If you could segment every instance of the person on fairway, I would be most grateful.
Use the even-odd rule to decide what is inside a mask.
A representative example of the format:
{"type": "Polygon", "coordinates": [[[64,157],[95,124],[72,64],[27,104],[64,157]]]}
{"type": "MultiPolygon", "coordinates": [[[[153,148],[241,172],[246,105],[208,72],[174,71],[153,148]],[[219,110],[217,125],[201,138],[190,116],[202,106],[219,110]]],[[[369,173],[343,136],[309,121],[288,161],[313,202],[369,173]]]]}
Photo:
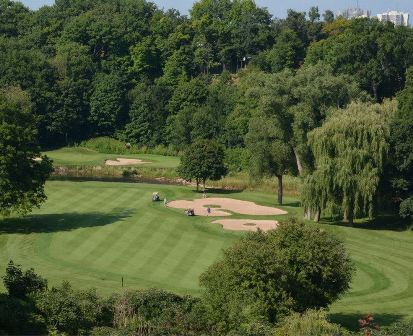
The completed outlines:
{"type": "Polygon", "coordinates": [[[210,216],[211,212],[211,208],[209,206],[207,209],[208,216],[210,216]]]}
{"type": "Polygon", "coordinates": [[[167,200],[166,195],[164,198],[164,206],[167,207],[167,202],[168,204],[167,200]]]}

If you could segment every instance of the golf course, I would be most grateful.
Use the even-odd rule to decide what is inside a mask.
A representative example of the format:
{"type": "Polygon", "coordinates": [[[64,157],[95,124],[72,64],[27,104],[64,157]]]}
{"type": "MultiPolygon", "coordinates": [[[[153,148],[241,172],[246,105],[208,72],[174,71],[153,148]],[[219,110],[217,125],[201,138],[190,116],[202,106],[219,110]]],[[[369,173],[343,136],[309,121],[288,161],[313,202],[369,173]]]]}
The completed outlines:
{"type": "MultiPolygon", "coordinates": [[[[182,210],[164,207],[163,202],[151,202],[152,192],[158,192],[170,200],[202,198],[202,194],[194,191],[189,187],[124,183],[90,182],[67,182],[53,181],[46,184],[47,201],[42,208],[23,218],[16,217],[0,220],[0,250],[1,270],[5,270],[6,262],[11,259],[25,267],[33,267],[54,285],[69,279],[74,286],[80,288],[96,287],[103,296],[122,290],[122,276],[125,288],[132,289],[156,287],[184,294],[198,295],[200,290],[198,281],[199,275],[221,255],[223,249],[229,246],[244,233],[225,231],[219,224],[212,224],[212,217],[186,217],[182,210]]],[[[357,269],[349,293],[332,306],[331,312],[334,319],[356,323],[359,314],[374,311],[381,323],[386,324],[402,318],[413,316],[413,256],[413,232],[377,228],[364,224],[360,227],[349,227],[321,222],[321,226],[344,240],[357,269]]],[[[274,195],[267,193],[251,192],[211,191],[209,197],[215,196],[252,201],[260,205],[274,206],[274,195]]],[[[302,213],[298,200],[286,197],[283,209],[289,214],[276,217],[281,221],[289,216],[301,217],[302,213]]],[[[233,218],[257,218],[233,214],[233,218]]],[[[270,219],[275,217],[261,215],[259,219],[270,219]]]]}

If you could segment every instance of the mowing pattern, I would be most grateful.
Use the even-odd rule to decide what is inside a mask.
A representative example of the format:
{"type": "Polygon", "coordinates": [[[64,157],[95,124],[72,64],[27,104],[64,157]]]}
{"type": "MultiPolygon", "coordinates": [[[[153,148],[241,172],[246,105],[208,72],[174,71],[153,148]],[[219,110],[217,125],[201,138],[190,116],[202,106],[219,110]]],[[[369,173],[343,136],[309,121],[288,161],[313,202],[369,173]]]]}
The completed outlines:
{"type": "Polygon", "coordinates": [[[405,315],[413,316],[413,232],[400,232],[367,230],[346,228],[339,228],[336,233],[340,236],[344,237],[346,245],[349,250],[357,268],[357,272],[353,283],[351,292],[339,302],[335,304],[333,311],[345,313],[350,313],[355,311],[363,313],[376,312],[385,320],[397,319],[405,315]]]}
{"type": "MultiPolygon", "coordinates": [[[[198,279],[200,274],[220,256],[222,249],[232,244],[240,234],[225,231],[218,225],[212,225],[207,217],[186,218],[180,210],[165,208],[162,203],[151,203],[151,194],[157,190],[169,200],[190,199],[197,197],[189,189],[182,187],[139,184],[50,182],[47,186],[48,202],[42,209],[26,219],[12,219],[0,221],[0,271],[4,272],[7,261],[11,258],[25,267],[33,267],[53,284],[68,280],[78,287],[97,287],[104,295],[120,289],[122,275],[128,288],[159,287],[182,293],[199,294],[198,279]]],[[[340,319],[350,318],[355,322],[361,313],[378,313],[390,321],[401,316],[413,316],[413,232],[380,231],[323,225],[344,239],[357,268],[351,292],[333,306],[332,312],[340,319]]],[[[272,194],[245,193],[229,193],[226,197],[248,200],[269,206],[275,200],[272,194]]],[[[291,205],[282,208],[290,214],[298,216],[303,212],[293,201],[286,199],[291,205]]]]}
{"type": "MultiPolygon", "coordinates": [[[[162,203],[151,203],[151,195],[155,188],[159,191],[159,186],[98,183],[77,183],[54,182],[48,184],[49,201],[42,210],[24,220],[9,220],[0,224],[0,231],[6,233],[0,236],[2,271],[6,260],[12,258],[23,265],[33,267],[40,273],[48,277],[52,283],[65,279],[72,281],[78,286],[87,287],[95,286],[107,292],[119,289],[122,275],[128,287],[164,287],[181,292],[196,292],[198,288],[198,277],[220,254],[222,249],[235,239],[216,228],[207,229],[184,216],[179,212],[164,208],[162,203]]],[[[175,194],[171,187],[161,187],[170,199],[175,194]]]]}

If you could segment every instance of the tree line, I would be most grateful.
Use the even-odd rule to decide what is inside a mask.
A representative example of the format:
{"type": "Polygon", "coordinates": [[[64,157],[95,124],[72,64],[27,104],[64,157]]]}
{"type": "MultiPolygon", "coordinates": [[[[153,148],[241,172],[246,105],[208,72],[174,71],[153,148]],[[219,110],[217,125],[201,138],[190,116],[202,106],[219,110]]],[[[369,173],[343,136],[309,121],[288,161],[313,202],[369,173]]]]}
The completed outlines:
{"type": "MultiPolygon", "coordinates": [[[[352,223],[354,218],[375,215],[380,207],[398,208],[402,217],[412,217],[412,147],[410,139],[413,119],[411,67],[413,63],[413,29],[380,22],[375,19],[343,20],[327,10],[322,16],[316,6],[305,13],[289,10],[285,19],[273,18],[266,8],[259,7],[251,0],[203,0],[195,2],[187,17],[174,10],[162,10],[145,0],[57,0],[55,4],[32,11],[16,1],[0,0],[0,86],[4,97],[21,90],[33,120],[34,131],[43,148],[72,144],[92,137],[111,136],[136,146],[169,146],[183,151],[195,142],[211,141],[225,149],[225,155],[232,158],[231,168],[250,170],[253,177],[276,176],[279,182],[278,203],[283,201],[282,179],[285,174],[300,175],[303,180],[303,201],[306,217],[318,220],[323,212],[340,216],[352,223]]],[[[40,181],[48,174],[45,160],[44,169],[40,181]]]]}

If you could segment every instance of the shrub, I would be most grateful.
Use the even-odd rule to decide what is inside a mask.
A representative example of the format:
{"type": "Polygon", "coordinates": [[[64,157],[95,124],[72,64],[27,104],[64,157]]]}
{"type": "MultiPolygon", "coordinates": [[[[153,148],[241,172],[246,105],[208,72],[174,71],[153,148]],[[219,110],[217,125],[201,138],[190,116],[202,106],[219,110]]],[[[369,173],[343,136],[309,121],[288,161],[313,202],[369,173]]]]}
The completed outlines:
{"type": "Polygon", "coordinates": [[[197,335],[202,331],[208,330],[203,319],[202,305],[199,300],[189,297],[183,297],[160,290],[151,289],[124,293],[116,295],[112,298],[114,310],[114,327],[122,331],[126,335],[149,335],[153,336],[160,335],[197,335]]]}
{"type": "Polygon", "coordinates": [[[285,318],[276,329],[274,336],[341,336],[350,335],[348,331],[339,326],[328,321],[325,310],[309,310],[303,314],[295,313],[285,318]]]}
{"type": "Polygon", "coordinates": [[[81,291],[75,291],[68,282],[64,282],[61,286],[53,288],[51,290],[42,292],[35,296],[35,302],[38,309],[46,322],[49,332],[66,333],[72,335],[79,335],[91,329],[95,326],[99,326],[104,322],[106,314],[105,305],[103,301],[98,297],[95,290],[81,291]]]}
{"type": "Polygon", "coordinates": [[[204,289],[204,300],[208,309],[208,314],[212,321],[227,331],[243,324],[262,322],[276,323],[282,317],[293,311],[302,313],[308,309],[326,307],[337,299],[348,290],[353,270],[352,264],[342,242],[330,234],[318,228],[291,220],[287,223],[281,224],[278,229],[267,233],[259,232],[250,234],[225,251],[223,259],[212,265],[201,277],[201,285],[204,289]]]}
{"type": "Polygon", "coordinates": [[[380,335],[381,336],[400,336],[413,335],[413,320],[408,320],[410,321],[398,322],[393,324],[388,328],[383,329],[383,330],[380,335]]]}
{"type": "Polygon", "coordinates": [[[403,201],[400,205],[400,216],[405,219],[413,219],[413,197],[412,197],[403,201]]]}
{"type": "Polygon", "coordinates": [[[28,295],[36,292],[45,290],[47,287],[47,280],[41,277],[35,273],[33,269],[30,269],[23,272],[20,265],[15,265],[11,260],[6,269],[6,273],[3,279],[4,285],[8,292],[10,296],[18,298],[24,298],[28,295]]]}
{"type": "MultiPolygon", "coordinates": [[[[413,320],[407,320],[409,321],[405,321],[397,322],[388,327],[384,327],[379,330],[369,330],[371,336],[406,336],[413,335],[413,320]]],[[[357,335],[363,336],[366,335],[366,331],[365,330],[361,332],[357,335]]]]}
{"type": "Polygon", "coordinates": [[[144,146],[140,147],[134,146],[127,142],[123,142],[119,140],[108,137],[99,137],[84,141],[79,144],[79,147],[82,147],[94,150],[100,153],[109,154],[119,154],[123,155],[132,154],[151,154],[167,156],[176,156],[180,154],[173,146],[169,145],[170,146],[159,145],[153,148],[151,148],[144,146]]]}
{"type": "Polygon", "coordinates": [[[124,169],[122,173],[122,177],[127,178],[129,178],[134,177],[138,175],[138,171],[135,169],[124,169]]]}
{"type": "Polygon", "coordinates": [[[0,294],[0,335],[46,335],[47,333],[44,322],[41,317],[37,315],[36,309],[32,301],[27,298],[24,300],[9,296],[4,294],[0,294]]]}

